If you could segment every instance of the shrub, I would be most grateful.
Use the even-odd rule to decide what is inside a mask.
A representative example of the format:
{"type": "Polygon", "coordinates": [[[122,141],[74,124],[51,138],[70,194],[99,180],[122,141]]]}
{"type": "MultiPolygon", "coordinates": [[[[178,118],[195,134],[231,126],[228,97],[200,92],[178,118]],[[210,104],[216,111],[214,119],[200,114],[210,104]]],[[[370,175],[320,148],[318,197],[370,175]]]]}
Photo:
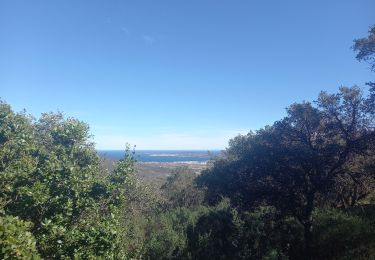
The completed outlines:
{"type": "Polygon", "coordinates": [[[375,230],[374,225],[375,213],[370,207],[356,211],[351,210],[327,209],[316,211],[316,227],[314,233],[313,247],[314,257],[317,259],[369,259],[375,256],[375,230]]]}
{"type": "Polygon", "coordinates": [[[35,238],[29,231],[32,223],[24,221],[16,217],[10,216],[0,216],[0,259],[40,259],[36,247],[36,242],[35,238]]]}

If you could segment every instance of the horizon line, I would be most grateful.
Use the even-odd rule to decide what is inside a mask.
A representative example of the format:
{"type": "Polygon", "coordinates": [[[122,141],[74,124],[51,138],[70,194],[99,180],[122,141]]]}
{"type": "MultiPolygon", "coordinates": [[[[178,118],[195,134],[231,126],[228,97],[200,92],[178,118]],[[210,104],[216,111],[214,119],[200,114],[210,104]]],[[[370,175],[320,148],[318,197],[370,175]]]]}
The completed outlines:
{"type": "MultiPolygon", "coordinates": [[[[221,149],[135,149],[135,151],[221,151],[227,149],[225,148],[221,149]]],[[[97,151],[125,151],[125,149],[94,149],[97,151]]],[[[133,151],[133,149],[129,149],[132,151],[133,151]]]]}

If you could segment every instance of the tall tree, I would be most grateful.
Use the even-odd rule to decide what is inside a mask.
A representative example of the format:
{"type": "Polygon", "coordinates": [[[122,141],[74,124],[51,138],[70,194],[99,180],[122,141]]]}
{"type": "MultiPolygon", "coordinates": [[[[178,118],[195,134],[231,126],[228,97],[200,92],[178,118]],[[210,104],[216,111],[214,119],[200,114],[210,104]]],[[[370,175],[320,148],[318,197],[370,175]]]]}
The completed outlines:
{"type": "Polygon", "coordinates": [[[274,206],[285,215],[290,215],[296,218],[304,227],[305,249],[308,256],[312,236],[313,212],[316,208],[333,202],[331,198],[333,189],[339,186],[346,189],[360,188],[361,178],[367,175],[366,181],[374,181],[373,175],[368,172],[369,164],[374,163],[371,159],[359,164],[359,159],[367,159],[374,156],[375,138],[373,114],[369,112],[367,105],[368,98],[364,97],[359,87],[341,87],[339,93],[335,94],[321,93],[315,105],[308,103],[292,104],[287,111],[289,115],[272,126],[233,140],[227,152],[227,157],[216,162],[212,168],[199,177],[198,181],[208,187],[208,194],[213,201],[218,195],[229,196],[238,207],[246,209],[264,203],[274,206]],[[353,181],[348,185],[341,180],[346,177],[353,181]]]}

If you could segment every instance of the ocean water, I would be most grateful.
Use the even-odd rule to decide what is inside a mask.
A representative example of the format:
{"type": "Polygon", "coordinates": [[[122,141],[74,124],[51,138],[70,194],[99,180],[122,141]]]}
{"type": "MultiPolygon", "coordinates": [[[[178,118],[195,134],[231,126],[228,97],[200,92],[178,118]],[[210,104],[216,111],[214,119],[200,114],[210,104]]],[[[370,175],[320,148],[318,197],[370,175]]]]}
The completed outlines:
{"type": "MultiPolygon", "coordinates": [[[[136,150],[134,155],[137,161],[146,162],[204,162],[209,160],[220,155],[221,151],[217,150],[211,151],[206,151],[202,150],[198,151],[168,150],[169,151],[163,150],[141,150],[137,151],[136,150]]],[[[102,156],[112,159],[117,160],[123,158],[125,152],[121,150],[99,150],[98,153],[102,156]]]]}

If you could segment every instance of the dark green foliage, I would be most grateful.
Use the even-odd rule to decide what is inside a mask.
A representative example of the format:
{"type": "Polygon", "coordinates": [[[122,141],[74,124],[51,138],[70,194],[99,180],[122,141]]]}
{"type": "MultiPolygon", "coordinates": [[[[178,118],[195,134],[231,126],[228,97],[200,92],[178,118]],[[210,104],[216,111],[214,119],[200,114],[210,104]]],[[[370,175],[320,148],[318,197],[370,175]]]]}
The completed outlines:
{"type": "Polygon", "coordinates": [[[340,210],[330,209],[320,210],[315,213],[316,217],[314,235],[314,239],[312,245],[312,250],[314,259],[372,259],[375,255],[375,216],[373,206],[369,207],[361,208],[357,210],[340,210]]]}
{"type": "Polygon", "coordinates": [[[158,226],[152,224],[164,211],[167,207],[166,204],[166,200],[161,194],[159,187],[150,186],[140,181],[133,176],[130,181],[126,185],[126,194],[125,205],[122,209],[121,227],[122,245],[126,253],[126,257],[132,259],[138,259],[143,257],[147,253],[148,247],[147,243],[150,242],[151,236],[155,236],[158,234],[159,230],[158,226]]]}
{"type": "Polygon", "coordinates": [[[183,259],[190,258],[187,249],[187,230],[190,225],[194,226],[198,218],[208,211],[208,209],[204,207],[200,207],[196,208],[176,208],[154,217],[149,223],[146,234],[145,253],[145,257],[152,259],[183,259]]]}
{"type": "Polygon", "coordinates": [[[285,220],[280,217],[274,208],[270,207],[260,207],[250,211],[240,213],[233,208],[225,199],[216,207],[212,208],[205,214],[200,217],[194,225],[189,226],[188,235],[188,252],[193,259],[286,259],[290,249],[290,245],[296,241],[301,241],[302,231],[301,226],[297,223],[290,220],[285,220]]]}
{"type": "Polygon", "coordinates": [[[262,206],[250,211],[246,212],[241,216],[242,220],[241,237],[244,242],[241,257],[244,259],[259,259],[263,258],[268,259],[286,259],[292,249],[297,246],[302,240],[303,234],[303,230],[301,225],[291,218],[284,218],[272,207],[266,207],[262,206]]]}
{"type": "Polygon", "coordinates": [[[174,170],[171,174],[167,179],[165,184],[161,188],[164,194],[168,200],[169,207],[175,208],[176,207],[187,207],[196,206],[202,204],[204,195],[204,191],[202,188],[198,188],[195,182],[196,174],[191,170],[187,167],[182,167],[174,170]]]}
{"type": "Polygon", "coordinates": [[[350,206],[354,205],[372,191],[375,183],[375,177],[373,173],[375,153],[374,145],[375,141],[375,133],[372,126],[373,116],[367,106],[369,98],[364,97],[358,87],[349,88],[341,87],[339,93],[330,95],[322,91],[315,107],[309,103],[294,104],[287,109],[288,116],[271,126],[246,136],[238,137],[231,142],[226,157],[215,162],[214,166],[199,177],[198,182],[208,188],[207,198],[209,202],[215,202],[222,196],[228,196],[234,204],[243,210],[247,210],[257,205],[272,205],[285,216],[292,216],[304,226],[305,252],[307,256],[311,253],[309,248],[312,237],[313,214],[314,209],[327,205],[341,206],[350,197],[350,206]]]}
{"type": "Polygon", "coordinates": [[[195,224],[189,226],[188,233],[188,250],[192,257],[192,259],[224,259],[235,258],[235,255],[240,251],[239,244],[239,230],[240,228],[239,221],[234,210],[233,211],[228,207],[219,207],[211,210],[199,218],[195,224]]]}

